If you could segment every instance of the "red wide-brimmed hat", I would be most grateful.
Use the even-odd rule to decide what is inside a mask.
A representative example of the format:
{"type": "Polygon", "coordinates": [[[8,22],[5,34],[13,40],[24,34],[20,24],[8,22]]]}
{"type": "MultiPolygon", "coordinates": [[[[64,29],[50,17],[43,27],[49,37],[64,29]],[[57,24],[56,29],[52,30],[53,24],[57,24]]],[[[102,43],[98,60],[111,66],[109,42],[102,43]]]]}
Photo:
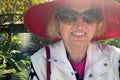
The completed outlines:
{"type": "Polygon", "coordinates": [[[116,38],[120,37],[120,4],[112,0],[57,0],[55,1],[44,3],[34,6],[27,10],[24,16],[24,20],[25,28],[26,26],[28,30],[33,33],[44,38],[51,40],[57,40],[60,38],[56,38],[50,37],[47,33],[47,24],[51,16],[54,12],[57,9],[63,6],[74,5],[79,4],[77,3],[84,5],[82,4],[87,4],[89,3],[95,6],[100,9],[101,12],[104,18],[105,23],[104,27],[106,27],[106,29],[104,33],[104,35],[103,35],[94,39],[99,40],[103,40],[112,38],[116,38]]]}

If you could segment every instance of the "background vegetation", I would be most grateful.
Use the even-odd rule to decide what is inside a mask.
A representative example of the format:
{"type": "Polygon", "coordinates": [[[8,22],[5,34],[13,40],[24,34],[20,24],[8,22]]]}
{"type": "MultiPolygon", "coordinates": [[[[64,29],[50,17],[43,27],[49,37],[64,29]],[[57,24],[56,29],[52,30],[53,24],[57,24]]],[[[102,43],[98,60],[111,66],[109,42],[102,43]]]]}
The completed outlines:
{"type": "MultiPolygon", "coordinates": [[[[26,49],[20,48],[23,47],[23,41],[25,41],[22,36],[26,34],[21,34],[21,35],[18,33],[11,33],[7,32],[9,33],[0,33],[0,80],[27,80],[28,76],[29,69],[30,65],[30,59],[29,61],[30,55],[36,51],[39,47],[37,47],[32,45],[30,46],[34,46],[33,47],[26,49]]],[[[45,0],[0,0],[0,15],[5,14],[24,14],[25,11],[30,7],[34,5],[38,5],[37,4],[45,2],[45,0]]],[[[44,42],[43,44],[45,44],[44,42]]]]}
{"type": "MultiPolygon", "coordinates": [[[[54,42],[50,41],[49,41],[42,38],[36,36],[32,34],[22,34],[20,35],[20,33],[1,33],[0,36],[0,80],[27,80],[29,70],[30,66],[30,61],[29,59],[32,54],[36,51],[43,46],[54,42]],[[23,46],[23,44],[27,44],[27,46],[23,46]],[[28,38],[29,40],[29,41],[27,40],[28,38]],[[22,35],[22,38],[21,36],[22,35]]],[[[0,14],[24,14],[25,11],[30,7],[34,5],[36,5],[40,3],[47,2],[44,0],[0,0],[1,1],[0,6],[0,14]]],[[[120,40],[118,37],[117,39],[113,39],[102,41],[101,42],[105,44],[112,45],[119,47],[120,47],[120,40]]],[[[115,0],[118,1],[120,2],[120,0],[115,0]]]]}

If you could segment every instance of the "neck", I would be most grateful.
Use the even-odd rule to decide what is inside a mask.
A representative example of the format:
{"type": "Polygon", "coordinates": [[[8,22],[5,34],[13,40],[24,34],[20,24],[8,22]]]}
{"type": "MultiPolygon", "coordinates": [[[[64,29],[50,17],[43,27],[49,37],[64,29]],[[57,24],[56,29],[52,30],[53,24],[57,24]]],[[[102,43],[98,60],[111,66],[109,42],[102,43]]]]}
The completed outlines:
{"type": "Polygon", "coordinates": [[[85,57],[87,52],[86,53],[88,45],[84,46],[80,46],[78,47],[71,45],[73,46],[67,45],[66,44],[66,48],[69,56],[68,57],[73,61],[77,63],[80,63],[84,57],[85,57]]]}

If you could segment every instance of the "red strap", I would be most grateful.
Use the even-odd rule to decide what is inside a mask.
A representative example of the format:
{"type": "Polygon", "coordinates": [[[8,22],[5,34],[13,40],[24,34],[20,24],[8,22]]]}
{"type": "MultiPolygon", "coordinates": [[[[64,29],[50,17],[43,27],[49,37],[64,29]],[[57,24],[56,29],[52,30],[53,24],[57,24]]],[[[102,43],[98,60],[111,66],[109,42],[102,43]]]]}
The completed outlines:
{"type": "Polygon", "coordinates": [[[46,74],[47,76],[47,80],[50,80],[51,69],[50,62],[51,61],[47,61],[50,59],[50,50],[48,46],[46,48],[46,54],[47,66],[47,70],[46,74]]]}

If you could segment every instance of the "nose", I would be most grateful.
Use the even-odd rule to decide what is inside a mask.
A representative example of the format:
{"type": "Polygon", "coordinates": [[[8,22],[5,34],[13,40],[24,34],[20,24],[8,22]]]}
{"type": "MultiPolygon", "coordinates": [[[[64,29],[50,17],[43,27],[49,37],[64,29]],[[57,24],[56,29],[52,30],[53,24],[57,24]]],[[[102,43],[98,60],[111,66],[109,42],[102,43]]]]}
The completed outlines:
{"type": "Polygon", "coordinates": [[[75,25],[78,29],[82,30],[85,25],[85,22],[80,18],[76,21],[75,25]]]}

